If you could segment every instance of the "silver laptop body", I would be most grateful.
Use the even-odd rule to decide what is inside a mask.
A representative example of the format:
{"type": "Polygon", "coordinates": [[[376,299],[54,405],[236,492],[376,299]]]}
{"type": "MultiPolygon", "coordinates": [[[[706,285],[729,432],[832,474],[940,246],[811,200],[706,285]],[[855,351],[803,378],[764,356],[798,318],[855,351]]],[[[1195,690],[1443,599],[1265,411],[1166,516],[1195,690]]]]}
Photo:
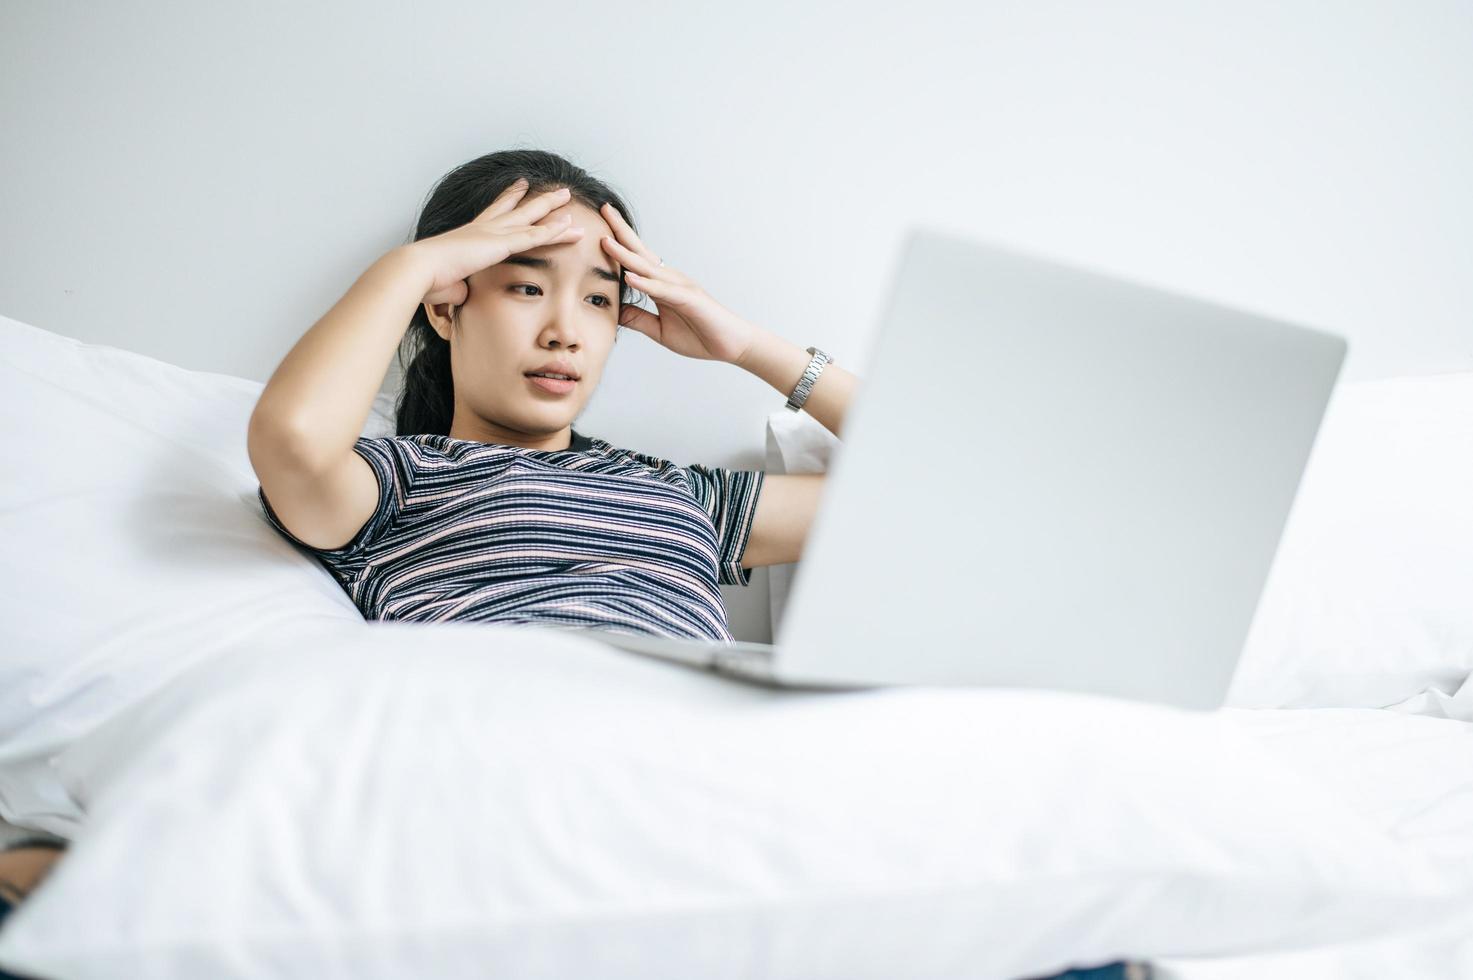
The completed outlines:
{"type": "Polygon", "coordinates": [[[775,643],[721,642],[577,630],[613,646],[772,686],[845,689],[895,685],[983,685],[1076,691],[1209,710],[1223,703],[1322,416],[1349,346],[1340,336],[949,234],[918,227],[907,235],[874,347],[830,467],[775,643]]]}

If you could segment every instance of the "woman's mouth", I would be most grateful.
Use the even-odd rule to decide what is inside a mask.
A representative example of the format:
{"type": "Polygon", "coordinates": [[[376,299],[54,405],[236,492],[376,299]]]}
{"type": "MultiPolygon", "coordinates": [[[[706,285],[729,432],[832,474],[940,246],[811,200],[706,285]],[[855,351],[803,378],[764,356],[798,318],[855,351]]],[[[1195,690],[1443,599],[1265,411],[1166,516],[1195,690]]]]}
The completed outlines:
{"type": "Polygon", "coordinates": [[[525,376],[534,386],[548,393],[560,395],[571,393],[574,389],[577,382],[571,379],[567,380],[529,374],[525,376]]]}

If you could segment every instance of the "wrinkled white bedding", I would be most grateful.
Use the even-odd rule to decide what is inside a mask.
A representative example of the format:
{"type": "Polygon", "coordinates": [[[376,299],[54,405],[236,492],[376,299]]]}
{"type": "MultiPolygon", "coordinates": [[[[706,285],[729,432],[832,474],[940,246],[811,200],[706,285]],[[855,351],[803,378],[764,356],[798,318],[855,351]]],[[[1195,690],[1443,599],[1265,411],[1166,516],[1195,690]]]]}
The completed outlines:
{"type": "MultiPolygon", "coordinates": [[[[1314,709],[1270,710],[1224,709],[1224,714],[1287,765],[1336,793],[1348,807],[1368,816],[1398,840],[1447,866],[1473,869],[1473,723],[1385,709],[1314,709]]],[[[1473,904],[1470,900],[1466,914],[1427,929],[1291,953],[1204,959],[1174,959],[1157,961],[1162,980],[1456,980],[1473,977],[1473,904]]]]}
{"type": "MultiPolygon", "coordinates": [[[[1462,876],[1473,849],[1473,724],[1375,709],[1226,709],[1214,715],[1060,693],[974,689],[900,689],[839,695],[770,691],[616,650],[583,638],[473,625],[366,624],[298,635],[272,649],[257,644],[185,673],[67,750],[56,765],[88,816],[68,856],[0,937],[0,965],[63,976],[330,976],[479,975],[475,963],[515,977],[1023,977],[1123,956],[1192,955],[1164,964],[1202,980],[1248,954],[1407,929],[1473,900],[1473,879],[1462,876]]],[[[1421,946],[1420,977],[1456,976],[1464,949],[1421,946]]]]}

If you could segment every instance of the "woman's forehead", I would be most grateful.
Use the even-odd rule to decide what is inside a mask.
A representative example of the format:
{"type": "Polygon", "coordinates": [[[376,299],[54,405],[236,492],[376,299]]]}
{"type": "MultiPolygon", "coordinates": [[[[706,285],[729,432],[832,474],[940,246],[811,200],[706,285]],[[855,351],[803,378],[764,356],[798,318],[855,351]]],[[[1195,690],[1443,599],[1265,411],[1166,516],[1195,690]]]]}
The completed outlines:
{"type": "MultiPolygon", "coordinates": [[[[515,253],[476,274],[494,274],[498,269],[513,274],[529,269],[557,278],[583,279],[595,269],[618,278],[623,268],[595,241],[588,241],[586,233],[583,240],[545,245],[515,253]]],[[[605,275],[598,278],[608,281],[605,275]]]]}

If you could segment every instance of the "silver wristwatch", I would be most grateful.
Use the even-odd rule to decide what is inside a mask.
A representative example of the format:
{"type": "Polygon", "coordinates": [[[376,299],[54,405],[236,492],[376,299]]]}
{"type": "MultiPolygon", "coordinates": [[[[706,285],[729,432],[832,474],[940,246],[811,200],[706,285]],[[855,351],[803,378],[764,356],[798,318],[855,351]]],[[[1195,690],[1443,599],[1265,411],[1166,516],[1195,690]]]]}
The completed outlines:
{"type": "Polygon", "coordinates": [[[832,361],[831,357],[817,347],[811,346],[806,349],[811,358],[803,374],[786,403],[786,407],[794,411],[801,409],[825,366],[832,361]]]}

